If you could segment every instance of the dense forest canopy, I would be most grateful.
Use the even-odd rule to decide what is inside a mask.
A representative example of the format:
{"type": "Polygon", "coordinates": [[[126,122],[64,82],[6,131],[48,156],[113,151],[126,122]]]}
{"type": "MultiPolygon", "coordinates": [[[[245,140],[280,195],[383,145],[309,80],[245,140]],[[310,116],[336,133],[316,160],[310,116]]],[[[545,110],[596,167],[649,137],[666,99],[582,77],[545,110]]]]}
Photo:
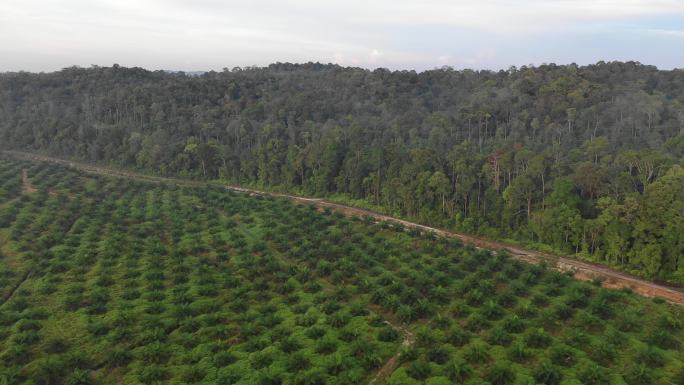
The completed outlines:
{"type": "Polygon", "coordinates": [[[165,175],[179,175],[215,179],[317,195],[337,194],[421,221],[501,238],[513,238],[612,265],[652,278],[684,283],[684,70],[664,71],[634,62],[599,63],[587,66],[553,64],[494,71],[440,69],[422,72],[345,68],[335,65],[277,63],[264,68],[238,68],[196,76],[124,67],[68,68],[56,73],[8,73],[0,75],[0,144],[6,148],[24,149],[72,158],[138,168],[165,175]]]}

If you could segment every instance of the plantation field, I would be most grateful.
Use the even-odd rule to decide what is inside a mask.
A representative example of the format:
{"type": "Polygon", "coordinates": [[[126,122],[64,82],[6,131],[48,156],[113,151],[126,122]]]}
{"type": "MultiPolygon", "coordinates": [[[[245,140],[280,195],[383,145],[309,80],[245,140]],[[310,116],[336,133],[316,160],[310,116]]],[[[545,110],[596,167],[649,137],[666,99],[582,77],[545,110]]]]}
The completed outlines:
{"type": "Polygon", "coordinates": [[[278,199],[239,194],[216,187],[188,187],[90,175],[56,165],[0,159],[0,384],[305,384],[493,384],[684,384],[684,308],[577,281],[565,275],[443,239],[368,220],[352,219],[278,199]],[[396,368],[385,363],[396,357],[396,368]],[[21,178],[25,171],[31,188],[21,178]]]}

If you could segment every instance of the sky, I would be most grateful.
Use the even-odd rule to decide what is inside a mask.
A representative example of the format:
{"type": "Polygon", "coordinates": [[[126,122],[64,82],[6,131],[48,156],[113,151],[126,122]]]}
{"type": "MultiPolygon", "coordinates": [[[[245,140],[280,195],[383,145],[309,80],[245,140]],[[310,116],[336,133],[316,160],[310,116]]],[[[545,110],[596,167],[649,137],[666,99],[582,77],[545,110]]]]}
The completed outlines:
{"type": "Polygon", "coordinates": [[[576,63],[582,65],[600,61],[633,60],[667,69],[684,68],[684,0],[343,0],[59,0],[0,0],[0,71],[53,71],[75,65],[85,67],[117,64],[153,69],[196,71],[270,64],[274,62],[318,62],[370,68],[411,69],[420,71],[444,66],[479,69],[506,69],[511,66],[576,63]]]}

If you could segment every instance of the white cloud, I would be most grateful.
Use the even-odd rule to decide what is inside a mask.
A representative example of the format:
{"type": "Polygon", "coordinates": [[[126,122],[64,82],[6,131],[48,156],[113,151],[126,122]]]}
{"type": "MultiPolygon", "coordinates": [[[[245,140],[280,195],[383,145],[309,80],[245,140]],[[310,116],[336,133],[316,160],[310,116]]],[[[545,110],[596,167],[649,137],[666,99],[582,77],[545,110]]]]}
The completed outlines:
{"type": "MultiPolygon", "coordinates": [[[[583,30],[595,25],[632,22],[641,18],[684,16],[684,1],[680,0],[424,0],[328,0],[273,0],[257,1],[185,0],[0,0],[0,69],[54,70],[69,65],[109,64],[138,65],[150,68],[219,69],[225,66],[263,64],[275,61],[333,61],[345,65],[427,68],[446,64],[488,66],[498,60],[506,61],[491,45],[491,41],[521,45],[524,39],[559,31],[583,30]],[[430,48],[407,43],[403,39],[433,41],[435,30],[453,35],[452,39],[444,39],[430,48]]],[[[669,31],[670,35],[678,36],[677,31],[669,31]]]]}
{"type": "Polygon", "coordinates": [[[684,30],[675,30],[655,29],[648,30],[656,34],[668,36],[679,37],[684,38],[684,30]]]}
{"type": "Polygon", "coordinates": [[[309,6],[324,13],[326,9],[334,9],[335,14],[346,19],[371,24],[434,25],[443,25],[472,28],[488,31],[505,32],[533,31],[549,27],[587,22],[600,22],[658,15],[684,15],[684,1],[678,0],[481,0],[434,0],[418,1],[414,0],[372,1],[361,0],[329,1],[303,0],[296,3],[305,3],[309,6]]]}

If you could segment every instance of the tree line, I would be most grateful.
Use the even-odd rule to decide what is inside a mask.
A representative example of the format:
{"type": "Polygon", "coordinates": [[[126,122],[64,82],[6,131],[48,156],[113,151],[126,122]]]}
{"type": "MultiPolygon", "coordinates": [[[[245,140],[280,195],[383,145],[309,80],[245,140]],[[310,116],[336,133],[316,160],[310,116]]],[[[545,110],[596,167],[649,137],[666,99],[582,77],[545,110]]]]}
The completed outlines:
{"type": "Polygon", "coordinates": [[[293,191],[313,195],[334,195],[428,223],[499,238],[514,239],[618,267],[647,277],[684,283],[684,118],[684,70],[665,71],[635,62],[602,62],[587,66],[547,64],[496,71],[457,70],[444,68],[421,72],[359,69],[314,63],[300,64],[278,63],[265,67],[232,68],[197,76],[124,67],[67,68],[53,73],[0,73],[0,146],[25,149],[94,162],[102,162],[167,175],[226,180],[235,183],[293,191]]]}

